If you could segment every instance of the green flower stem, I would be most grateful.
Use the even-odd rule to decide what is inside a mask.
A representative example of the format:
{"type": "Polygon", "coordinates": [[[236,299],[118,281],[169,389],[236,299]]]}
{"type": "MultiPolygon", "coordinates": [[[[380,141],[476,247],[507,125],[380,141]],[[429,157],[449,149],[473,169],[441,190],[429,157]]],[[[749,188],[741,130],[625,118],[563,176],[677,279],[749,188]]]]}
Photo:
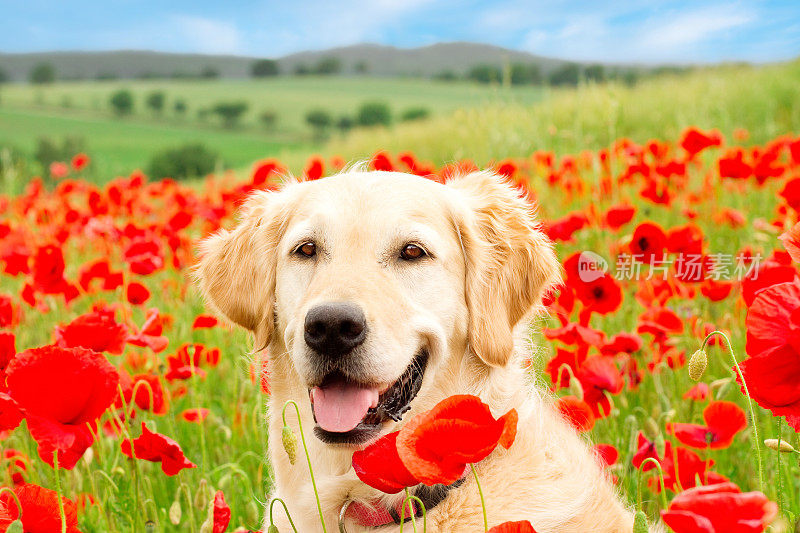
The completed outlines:
{"type": "Polygon", "coordinates": [[[297,530],[294,524],[288,508],[285,503],[281,498],[273,498],[270,504],[270,513],[269,511],[270,525],[272,526],[274,525],[273,514],[273,510],[275,502],[280,502],[284,509],[285,513],[294,532],[297,533],[297,530]]]}
{"type": "Polygon", "coordinates": [[[0,494],[5,492],[9,494],[13,499],[15,501],[18,513],[18,519],[21,520],[23,511],[19,498],[16,494],[11,488],[7,487],[0,487],[0,494]]]}
{"type": "Polygon", "coordinates": [[[643,461],[640,466],[640,473],[637,484],[637,497],[640,511],[642,507],[641,486],[641,482],[644,472],[643,468],[645,464],[650,463],[654,464],[658,471],[661,490],[661,497],[664,510],[668,509],[668,504],[663,471],[660,462],[654,458],[650,457],[643,461]]]}
{"type": "MultiPolygon", "coordinates": [[[[403,503],[400,516],[400,533],[403,533],[403,529],[405,520],[405,515],[406,503],[410,503],[414,501],[418,502],[423,514],[423,533],[426,533],[427,523],[426,509],[424,504],[421,499],[414,495],[410,494],[406,487],[406,492],[407,496],[403,503]]],[[[415,512],[412,512],[411,515],[414,531],[416,531],[415,512]]],[[[411,511],[415,511],[412,508],[411,511]]]]}
{"type": "Polygon", "coordinates": [[[316,484],[309,453],[303,431],[301,418],[298,404],[293,400],[288,400],[284,405],[282,412],[282,419],[285,426],[287,425],[286,420],[286,410],[289,405],[293,405],[297,414],[299,431],[305,455],[307,461],[319,515],[323,531],[323,533],[327,533],[326,527],[318,491],[316,484]]]}
{"type": "Polygon", "coordinates": [[[480,497],[482,508],[483,517],[484,525],[484,533],[488,533],[488,520],[485,503],[484,497],[478,477],[477,473],[473,464],[470,462],[470,467],[477,485],[478,490],[480,497]]]}
{"type": "MultiPolygon", "coordinates": [[[[116,410],[112,410],[112,414],[119,425],[120,430],[129,441],[133,465],[133,481],[135,504],[136,509],[140,509],[140,493],[139,486],[141,475],[139,464],[136,456],[135,449],[134,440],[128,428],[128,423],[131,411],[129,406],[124,397],[124,392],[121,385],[118,384],[118,390],[119,396],[123,409],[123,413],[127,420],[123,421],[116,410]]],[[[140,515],[137,514],[137,523],[140,515]]]]}
{"type": "Polygon", "coordinates": [[[57,496],[59,512],[61,521],[61,533],[66,533],[67,529],[66,518],[61,490],[58,457],[58,451],[57,449],[53,451],[53,459],[55,475],[56,492],[57,496]]]}
{"type": "MultiPolygon", "coordinates": [[[[192,533],[196,533],[195,519],[194,508],[194,504],[193,499],[188,486],[185,482],[181,481],[181,484],[178,490],[182,491],[186,499],[187,506],[189,510],[189,520],[191,527],[192,533]]],[[[179,476],[183,477],[183,471],[179,472],[179,476]]]]}
{"type": "MultiPolygon", "coordinates": [[[[205,424],[201,422],[199,425],[202,464],[202,472],[205,477],[207,474],[208,462],[206,446],[205,424]]],[[[194,361],[194,357],[197,350],[196,344],[189,359],[191,375],[192,378],[196,377],[194,361]]],[[[194,387],[189,387],[189,391],[192,399],[192,404],[199,410],[200,406],[195,395],[194,387]]],[[[151,410],[152,408],[152,402],[151,404],[151,410]]]]}
{"type": "MultiPolygon", "coordinates": [[[[784,508],[783,499],[781,457],[782,453],[779,451],[776,455],[777,490],[777,497],[779,508],[779,512],[783,512],[784,508]]],[[[778,417],[778,449],[780,450],[780,447],[782,439],[782,427],[783,417],[778,417]]]]}
{"type": "Polygon", "coordinates": [[[762,458],[760,447],[760,442],[758,434],[758,426],[754,411],[753,404],[748,388],[736,357],[730,340],[724,332],[716,330],[709,333],[705,338],[700,349],[704,350],[710,338],[715,335],[719,335],[724,338],[730,351],[731,356],[743,389],[746,396],[753,430],[753,440],[757,458],[759,478],[760,491],[764,493],[764,480],[762,458]]]}

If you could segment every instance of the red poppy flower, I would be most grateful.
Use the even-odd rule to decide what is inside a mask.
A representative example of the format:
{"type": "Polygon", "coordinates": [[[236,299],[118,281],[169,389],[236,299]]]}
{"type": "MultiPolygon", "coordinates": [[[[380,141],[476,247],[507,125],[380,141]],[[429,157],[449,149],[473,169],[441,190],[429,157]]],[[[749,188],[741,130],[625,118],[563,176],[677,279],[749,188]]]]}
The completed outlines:
{"type": "Polygon", "coordinates": [[[796,211],[800,210],[800,177],[796,177],[787,181],[779,194],[787,203],[790,207],[796,211]]]}
{"type": "Polygon", "coordinates": [[[10,431],[19,426],[23,418],[23,414],[16,401],[5,393],[0,392],[0,434],[10,431]]]}
{"type": "Polygon", "coordinates": [[[2,458],[5,460],[7,473],[13,484],[16,487],[25,483],[24,477],[27,471],[27,466],[30,462],[29,458],[23,453],[12,448],[6,448],[2,454],[2,458]]]}
{"type": "Polygon", "coordinates": [[[566,421],[578,431],[583,432],[591,430],[594,426],[595,422],[595,418],[591,408],[586,402],[574,396],[565,396],[557,400],[555,405],[556,409],[566,421]]]}
{"type": "Polygon", "coordinates": [[[115,319],[115,312],[109,308],[97,307],[92,312],[81,315],[65,326],[56,326],[55,330],[56,342],[59,346],[66,348],[75,347],[81,347],[88,348],[97,352],[102,352],[106,351],[113,354],[121,354],[125,345],[128,328],[123,324],[117,323],[115,319]]]}
{"type": "Polygon", "coordinates": [[[506,522],[497,526],[495,526],[488,530],[488,533],[537,533],[529,521],[525,520],[526,521],[510,522],[506,522]]]}
{"type": "Polygon", "coordinates": [[[667,238],[662,228],[657,224],[650,222],[644,222],[635,228],[630,244],[630,251],[636,260],[648,263],[662,259],[667,242],[667,238]]]}
{"type": "Polygon", "coordinates": [[[52,345],[23,351],[8,365],[7,375],[9,395],[17,402],[25,414],[30,435],[37,441],[40,458],[53,466],[53,451],[58,450],[59,465],[68,469],[72,468],[94,440],[86,424],[93,424],[112,403],[116,395],[119,378],[117,370],[101,354],[85,348],[63,348],[52,345]]]}
{"type": "Polygon", "coordinates": [[[611,359],[601,356],[592,356],[582,363],[575,376],[580,382],[584,391],[584,400],[591,408],[595,418],[600,419],[610,416],[611,404],[607,394],[619,394],[624,386],[624,380],[622,374],[611,359]]]}
{"type": "Polygon", "coordinates": [[[72,167],[75,171],[80,171],[86,167],[90,163],[90,158],[84,153],[79,153],[72,157],[71,163],[72,167]]]}
{"type": "Polygon", "coordinates": [[[560,219],[543,223],[543,231],[551,240],[556,241],[571,242],[573,239],[573,234],[579,230],[589,225],[589,221],[585,214],[578,212],[571,213],[560,219]]]}
{"type": "Polygon", "coordinates": [[[149,290],[143,285],[137,282],[132,282],[127,286],[126,293],[127,301],[133,305],[140,305],[146,302],[150,298],[151,294],[149,290]]]}
{"type": "Polygon", "coordinates": [[[313,157],[309,159],[309,160],[304,172],[305,179],[308,181],[319,180],[324,174],[324,161],[319,157],[313,157]]]}
{"type": "Polygon", "coordinates": [[[668,430],[682,443],[688,446],[702,449],[707,448],[716,449],[730,447],[735,435],[747,426],[747,421],[745,413],[739,406],[734,403],[726,401],[713,401],[704,409],[703,416],[707,426],[683,423],[672,423],[667,426],[668,430]]]}
{"type": "Polygon", "coordinates": [[[701,293],[713,302],[721,301],[728,297],[734,286],[732,282],[724,281],[717,281],[712,279],[708,279],[700,286],[701,293]]]}
{"type": "Polygon", "coordinates": [[[710,391],[708,384],[702,382],[698,383],[692,387],[683,395],[683,399],[690,399],[696,401],[702,401],[708,398],[710,391]]]}
{"type": "Polygon", "coordinates": [[[797,271],[794,266],[785,264],[770,259],[760,264],[758,268],[751,271],[742,281],[741,286],[743,299],[748,307],[752,305],[758,293],[768,287],[781,283],[791,282],[797,279],[797,271]]]}
{"type": "Polygon", "coordinates": [[[191,408],[183,411],[180,415],[183,419],[189,422],[195,423],[199,423],[204,421],[208,416],[210,412],[209,409],[203,408],[191,408]]]}
{"type": "MultiPolygon", "coordinates": [[[[133,451],[137,459],[161,463],[162,471],[169,476],[175,475],[183,469],[196,467],[196,465],[187,459],[177,442],[164,435],[149,431],[144,422],[142,422],[142,432],[141,436],[133,440],[133,451]]],[[[122,453],[128,457],[133,458],[133,454],[131,450],[131,442],[128,438],[121,442],[122,453]]]]}
{"type": "Polygon", "coordinates": [[[392,432],[382,437],[362,450],[357,451],[353,453],[352,464],[355,472],[361,481],[374,488],[388,494],[396,494],[407,487],[416,486],[419,482],[408,470],[401,460],[398,452],[397,439],[399,432],[392,432]]]}
{"type": "Polygon", "coordinates": [[[212,328],[218,324],[218,320],[214,316],[208,315],[198,315],[192,324],[192,329],[199,329],[212,328]]]}
{"type": "MultiPolygon", "coordinates": [[[[30,484],[23,484],[13,490],[16,495],[22,508],[22,525],[25,533],[50,533],[63,531],[57,493],[39,486],[30,484]]],[[[4,491],[0,496],[0,532],[5,532],[11,523],[19,518],[19,510],[13,497],[4,491]]],[[[78,527],[76,505],[71,501],[63,497],[61,498],[66,519],[66,533],[81,533],[78,527]]]]}
{"type": "Polygon", "coordinates": [[[4,294],[0,294],[0,327],[8,327],[16,325],[17,311],[10,296],[4,294]]]}
{"type": "Polygon", "coordinates": [[[123,284],[123,272],[112,272],[108,260],[103,259],[83,266],[80,271],[79,276],[79,284],[84,291],[89,292],[91,282],[96,279],[102,280],[102,289],[106,291],[110,291],[115,289],[123,284]]]}
{"type": "Polygon", "coordinates": [[[0,392],[4,392],[6,390],[6,384],[5,371],[9,362],[15,357],[16,353],[15,336],[13,333],[0,331],[0,392]]]}
{"type": "Polygon", "coordinates": [[[626,204],[621,204],[612,207],[604,214],[603,219],[606,226],[613,230],[616,230],[631,221],[636,212],[636,208],[634,206],[626,204]]]}
{"type": "Polygon", "coordinates": [[[800,367],[797,348],[800,330],[800,281],[796,280],[790,283],[783,283],[771,286],[759,292],[748,312],[746,320],[747,334],[746,351],[751,357],[742,362],[740,366],[752,398],[765,409],[770,409],[775,416],[786,416],[789,424],[800,431],[800,367]]]}
{"type": "MultiPolygon", "coordinates": [[[[673,447],[671,442],[666,442],[665,457],[660,461],[664,474],[664,483],[667,490],[678,492],[681,488],[685,489],[693,487],[699,484],[711,484],[728,480],[724,477],[707,469],[714,465],[714,460],[704,460],[691,450],[680,447],[673,447]]],[[[659,493],[661,489],[659,481],[655,477],[648,480],[648,484],[653,491],[659,493]]]]}
{"type": "Polygon", "coordinates": [[[277,160],[266,160],[257,163],[251,177],[251,183],[256,186],[260,186],[270,181],[273,177],[277,177],[286,172],[286,170],[277,160]]]}
{"type": "Polygon", "coordinates": [[[587,326],[583,326],[578,323],[570,323],[561,328],[549,329],[542,330],[545,337],[552,340],[556,339],[568,345],[575,345],[579,347],[586,347],[593,346],[597,347],[601,346],[605,339],[605,333],[587,326]]]}
{"type": "Polygon", "coordinates": [[[148,275],[162,268],[164,263],[159,243],[154,238],[142,237],[133,241],[124,251],[124,259],[129,265],[131,272],[141,275],[148,275]]]}
{"type": "Polygon", "coordinates": [[[762,533],[777,514],[778,510],[777,505],[760,492],[743,493],[734,483],[728,482],[692,488],[677,495],[670,504],[669,509],[661,511],[662,520],[677,533],[762,533]]]}
{"type": "Polygon", "coordinates": [[[156,353],[163,351],[167,347],[169,340],[163,334],[163,318],[158,309],[152,308],[147,311],[146,319],[140,331],[135,330],[127,339],[127,343],[137,346],[144,347],[149,347],[156,353]]]}
{"type": "Polygon", "coordinates": [[[225,533],[231,518],[231,510],[224,498],[223,492],[221,490],[216,492],[213,502],[212,527],[212,533],[225,533]]]}
{"type": "Polygon", "coordinates": [[[370,162],[370,166],[375,170],[380,171],[394,171],[394,166],[389,156],[386,152],[380,151],[374,154],[370,162]]]}
{"type": "Polygon", "coordinates": [[[32,290],[46,294],[63,294],[66,301],[70,301],[79,295],[78,289],[64,278],[64,273],[65,265],[63,255],[60,248],[55,245],[46,245],[38,249],[33,259],[33,265],[31,271],[33,281],[30,286],[32,290]]]}
{"type": "Polygon", "coordinates": [[[573,376],[586,358],[585,352],[581,351],[574,352],[560,348],[556,348],[556,354],[546,365],[545,370],[550,376],[554,391],[562,387],[569,387],[570,369],[573,376]]]}
{"type": "Polygon", "coordinates": [[[620,306],[622,302],[622,292],[621,288],[614,278],[610,274],[606,273],[594,281],[579,285],[576,289],[576,295],[581,302],[587,309],[602,315],[608,314],[617,310],[620,306]]]}
{"type": "Polygon", "coordinates": [[[493,451],[498,444],[509,449],[516,436],[517,412],[513,409],[498,419],[493,418],[488,406],[475,396],[465,395],[456,395],[443,400],[432,409],[413,418],[400,431],[397,442],[399,456],[412,475],[427,485],[450,484],[462,477],[467,464],[479,462],[493,451]]]}
{"type": "Polygon", "coordinates": [[[718,160],[718,166],[720,177],[724,178],[747,179],[753,175],[753,169],[751,165],[744,161],[744,150],[738,148],[728,152],[718,160]]]}
{"type": "Polygon", "coordinates": [[[150,411],[157,415],[163,415],[168,411],[169,401],[158,376],[151,374],[140,374],[130,377],[123,371],[121,378],[123,393],[126,403],[130,405],[132,399],[138,407],[145,411],[150,411]],[[133,394],[135,389],[136,393],[134,398],[133,394]]]}
{"type": "Polygon", "coordinates": [[[649,458],[652,458],[660,462],[661,460],[658,454],[655,442],[648,440],[642,432],[640,431],[637,436],[637,450],[632,458],[632,463],[635,468],[640,468],[644,471],[648,471],[656,467],[650,462],[642,466],[644,461],[649,458]]]}
{"type": "Polygon", "coordinates": [[[715,130],[708,132],[704,132],[695,127],[689,127],[684,132],[680,141],[680,145],[687,153],[690,158],[694,158],[697,154],[706,149],[713,146],[720,146],[722,143],[722,136],[719,131],[715,130]]]}
{"type": "Polygon", "coordinates": [[[615,335],[601,345],[600,350],[603,355],[614,356],[621,353],[632,354],[640,350],[643,345],[643,341],[641,337],[635,334],[622,332],[615,335]]]}
{"type": "Polygon", "coordinates": [[[666,234],[666,248],[671,253],[687,255],[698,255],[702,254],[704,236],[702,230],[694,224],[690,223],[684,226],[676,227],[669,230],[666,234]]]}

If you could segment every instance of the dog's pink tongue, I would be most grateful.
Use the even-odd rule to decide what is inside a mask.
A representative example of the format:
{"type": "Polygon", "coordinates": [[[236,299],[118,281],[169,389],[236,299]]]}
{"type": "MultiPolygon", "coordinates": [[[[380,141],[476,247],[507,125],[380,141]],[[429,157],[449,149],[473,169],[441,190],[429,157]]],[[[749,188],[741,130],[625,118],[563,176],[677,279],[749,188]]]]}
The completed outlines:
{"type": "Polygon", "coordinates": [[[365,416],[371,407],[377,407],[379,400],[379,391],[375,388],[369,388],[347,383],[338,383],[329,385],[324,388],[314,387],[311,392],[315,417],[317,422],[322,429],[331,432],[347,432],[355,428],[365,416]]]}

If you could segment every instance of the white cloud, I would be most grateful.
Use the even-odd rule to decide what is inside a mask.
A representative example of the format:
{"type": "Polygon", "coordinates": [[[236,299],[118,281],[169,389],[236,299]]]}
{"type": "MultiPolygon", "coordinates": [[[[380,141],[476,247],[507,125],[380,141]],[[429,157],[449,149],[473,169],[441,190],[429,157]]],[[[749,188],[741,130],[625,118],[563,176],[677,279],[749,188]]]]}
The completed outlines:
{"type": "Polygon", "coordinates": [[[679,14],[665,23],[650,20],[645,31],[641,32],[638,42],[641,53],[651,54],[655,57],[668,56],[675,52],[682,51],[691,46],[704,42],[722,32],[748,24],[754,20],[754,14],[748,10],[736,12],[735,6],[717,6],[679,14]]]}
{"type": "Polygon", "coordinates": [[[202,17],[183,15],[174,16],[176,29],[182,38],[195,50],[200,53],[217,54],[236,54],[242,52],[242,39],[240,33],[235,24],[202,17]]]}

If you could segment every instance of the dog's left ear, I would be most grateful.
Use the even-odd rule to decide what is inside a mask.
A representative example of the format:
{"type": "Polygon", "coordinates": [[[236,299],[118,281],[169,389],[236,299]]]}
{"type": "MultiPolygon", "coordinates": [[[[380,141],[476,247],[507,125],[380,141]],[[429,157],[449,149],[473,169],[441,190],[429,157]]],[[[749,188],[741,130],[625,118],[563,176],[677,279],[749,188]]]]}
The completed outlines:
{"type": "Polygon", "coordinates": [[[469,343],[476,355],[488,365],[500,367],[508,363],[514,348],[513,328],[540,303],[542,298],[561,278],[561,267],[553,250],[552,243],[538,228],[533,207],[515,188],[493,173],[485,171],[472,173],[448,182],[457,192],[457,220],[465,254],[466,268],[466,295],[469,312],[469,343]]]}

